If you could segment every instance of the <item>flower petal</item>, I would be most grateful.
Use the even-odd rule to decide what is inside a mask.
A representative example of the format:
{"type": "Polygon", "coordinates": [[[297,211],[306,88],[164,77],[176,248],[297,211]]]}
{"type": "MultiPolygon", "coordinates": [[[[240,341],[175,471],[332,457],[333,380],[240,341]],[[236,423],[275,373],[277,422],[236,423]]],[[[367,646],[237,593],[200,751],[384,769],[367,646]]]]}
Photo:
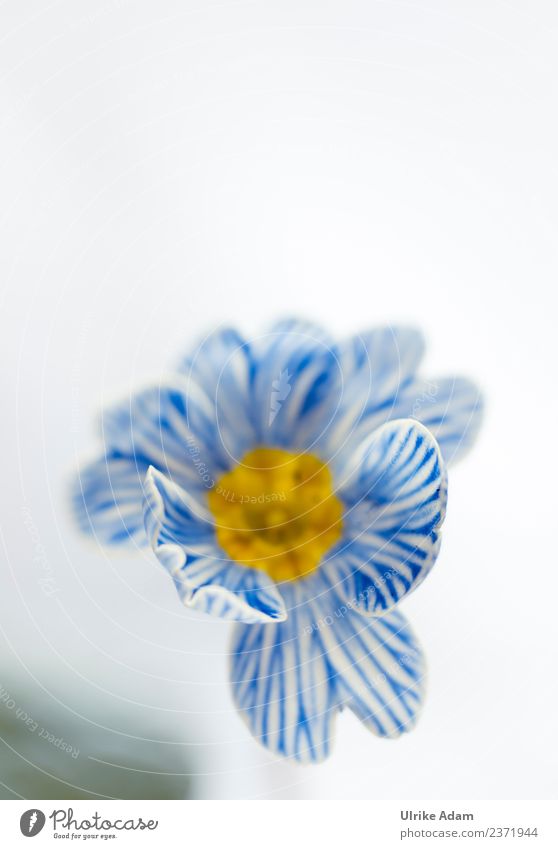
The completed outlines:
{"type": "Polygon", "coordinates": [[[145,535],[143,516],[143,487],[142,482],[148,467],[146,463],[140,459],[115,454],[111,454],[92,463],[81,470],[74,482],[71,495],[73,511],[80,529],[85,533],[93,535],[100,543],[110,545],[126,545],[145,546],[147,542],[145,535]]]}
{"type": "Polygon", "coordinates": [[[213,442],[216,438],[213,420],[214,408],[203,393],[187,396],[185,380],[178,380],[173,382],[147,388],[106,410],[102,416],[102,433],[107,449],[132,457],[140,467],[152,465],[163,471],[180,484],[199,492],[213,485],[220,468],[213,451],[213,442]]]}
{"type": "Polygon", "coordinates": [[[434,435],[440,447],[445,461],[449,463],[461,458],[473,445],[481,424],[484,404],[480,390],[471,380],[461,377],[449,377],[430,381],[422,380],[415,380],[403,391],[397,405],[398,415],[412,417],[423,423],[434,435]]]}
{"type": "MultiPolygon", "coordinates": [[[[332,733],[332,722],[337,708],[337,696],[333,675],[320,643],[310,632],[310,616],[308,607],[298,611],[296,605],[290,605],[288,620],[284,623],[249,626],[237,625],[234,632],[231,656],[231,678],[233,697],[242,717],[257,740],[276,754],[294,758],[302,762],[321,761],[328,755],[332,733]]],[[[286,592],[293,598],[295,591],[291,586],[286,592]]]]}
{"type": "Polygon", "coordinates": [[[416,373],[424,352],[425,344],[423,335],[418,329],[407,327],[389,327],[373,328],[362,334],[351,337],[339,346],[339,356],[347,389],[355,393],[361,390],[363,378],[370,389],[366,394],[367,406],[372,407],[395,397],[401,386],[405,386],[416,373]],[[354,381],[354,387],[350,385],[354,381]]]}
{"type": "Polygon", "coordinates": [[[338,462],[344,462],[347,456],[373,431],[390,419],[411,418],[421,422],[431,430],[438,442],[445,461],[449,463],[461,458],[473,445],[481,423],[483,411],[483,397],[477,386],[467,378],[453,377],[430,380],[415,377],[402,386],[392,400],[385,404],[369,404],[359,417],[353,413],[342,425],[336,424],[338,462]]]}
{"type": "Polygon", "coordinates": [[[146,389],[105,411],[101,422],[106,454],[81,471],[73,487],[72,502],[79,525],[86,532],[95,534],[105,544],[146,544],[143,517],[143,482],[150,464],[163,469],[174,479],[199,497],[205,490],[213,485],[220,470],[213,462],[213,455],[207,446],[213,412],[206,402],[201,411],[196,403],[186,398],[184,383],[176,382],[146,389]],[[191,419],[195,419],[197,430],[190,428],[191,419]]]}
{"type": "Polygon", "coordinates": [[[218,617],[246,622],[262,622],[285,619],[286,614],[283,600],[272,580],[259,570],[249,568],[230,561],[217,545],[211,514],[186,492],[155,469],[151,468],[146,476],[145,485],[144,517],[147,536],[155,554],[174,580],[178,592],[185,605],[218,617]]]}
{"type": "Polygon", "coordinates": [[[243,455],[256,443],[256,434],[252,414],[250,397],[252,364],[250,345],[236,330],[227,327],[218,329],[205,338],[183,362],[180,370],[184,373],[187,383],[186,393],[198,394],[202,389],[214,408],[214,424],[218,442],[212,447],[220,454],[225,454],[224,466],[228,467],[241,460],[243,455]]]}
{"type": "Polygon", "coordinates": [[[362,334],[351,337],[339,345],[339,362],[343,379],[343,393],[339,410],[323,441],[328,447],[325,452],[330,456],[342,449],[343,445],[363,420],[369,416],[371,411],[383,413],[383,422],[395,417],[391,412],[399,392],[413,379],[424,352],[425,343],[421,332],[411,327],[388,327],[373,328],[362,334]]]}
{"type": "Polygon", "coordinates": [[[447,476],[439,448],[431,433],[421,424],[408,419],[388,423],[373,433],[355,454],[339,480],[340,495],[348,506],[344,519],[344,538],[322,565],[316,580],[324,579],[332,586],[336,586],[344,601],[349,602],[364,615],[379,615],[391,608],[423,581],[435,562],[440,546],[440,527],[444,519],[447,496],[447,476]]]}
{"type": "Polygon", "coordinates": [[[254,372],[252,398],[252,407],[256,418],[258,441],[262,444],[309,451],[333,418],[341,398],[341,376],[336,351],[330,339],[321,329],[308,322],[286,320],[275,325],[269,333],[253,342],[254,372]]]}
{"type": "Polygon", "coordinates": [[[294,584],[286,591],[289,599],[289,616],[286,622],[253,626],[237,625],[234,632],[231,660],[231,676],[233,696],[241,715],[254,737],[275,754],[293,758],[300,762],[317,762],[327,757],[330,751],[335,714],[346,705],[376,734],[394,737],[411,728],[414,723],[421,699],[423,670],[420,650],[403,617],[397,613],[389,614],[381,620],[366,620],[343,606],[326,613],[319,606],[301,603],[300,591],[294,584]]]}
{"type": "Polygon", "coordinates": [[[394,611],[378,619],[367,620],[350,610],[345,611],[343,605],[335,611],[333,624],[328,625],[326,620],[317,620],[314,624],[317,629],[318,638],[331,666],[335,671],[335,678],[340,704],[348,706],[371,731],[381,736],[395,738],[414,727],[421,706],[424,689],[425,669],[422,651],[410,627],[401,613],[394,611]]]}

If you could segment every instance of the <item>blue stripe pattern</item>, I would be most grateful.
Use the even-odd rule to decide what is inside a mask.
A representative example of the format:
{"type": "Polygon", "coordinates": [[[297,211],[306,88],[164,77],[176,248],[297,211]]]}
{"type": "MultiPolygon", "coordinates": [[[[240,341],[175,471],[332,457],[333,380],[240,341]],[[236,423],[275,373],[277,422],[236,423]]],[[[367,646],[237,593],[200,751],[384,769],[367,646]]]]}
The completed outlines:
{"type": "Polygon", "coordinates": [[[82,530],[96,536],[101,543],[116,545],[146,545],[143,528],[143,483],[148,468],[152,465],[166,472],[171,478],[199,496],[219,473],[209,438],[211,417],[215,413],[206,399],[203,411],[191,416],[196,401],[187,399],[184,382],[177,382],[151,387],[134,395],[104,412],[101,421],[101,430],[106,452],[104,457],[81,470],[71,492],[73,511],[82,530]],[[188,416],[195,418],[198,430],[194,431],[189,427],[188,416]]]}
{"type": "Polygon", "coordinates": [[[397,415],[403,417],[411,417],[423,423],[434,435],[440,447],[443,457],[448,464],[460,459],[469,451],[477,437],[484,411],[484,401],[478,388],[469,378],[457,377],[439,378],[430,381],[416,379],[402,392],[395,409],[397,415]]]}
{"type": "Polygon", "coordinates": [[[379,412],[384,416],[377,424],[381,424],[390,419],[399,417],[392,414],[395,400],[402,389],[413,379],[424,352],[424,338],[417,329],[405,327],[382,327],[351,337],[338,345],[338,360],[343,382],[343,389],[340,406],[334,420],[321,439],[321,449],[330,460],[342,452],[347,441],[353,442],[352,435],[362,422],[367,435],[371,429],[364,424],[372,412],[379,412]]]}
{"type": "Polygon", "coordinates": [[[361,446],[344,469],[340,470],[336,483],[347,506],[344,518],[344,538],[324,560],[319,572],[309,578],[309,592],[320,592],[316,584],[336,587],[344,600],[351,603],[364,615],[380,615],[390,609],[420,585],[434,564],[440,547],[440,528],[445,515],[447,496],[447,477],[444,463],[435,439],[424,426],[410,419],[388,423],[376,431],[361,446]]]}
{"type": "Polygon", "coordinates": [[[424,672],[421,650],[403,616],[395,612],[375,620],[366,620],[348,608],[339,600],[337,606],[307,601],[299,587],[293,585],[285,592],[290,607],[287,622],[246,627],[242,625],[235,626],[231,656],[231,678],[234,701],[254,738],[276,755],[291,758],[303,763],[319,762],[330,754],[335,716],[343,707],[349,707],[369,729],[379,736],[395,737],[411,729],[416,720],[422,699],[424,672]]]}
{"type": "Polygon", "coordinates": [[[323,441],[322,451],[335,462],[343,462],[371,432],[390,420],[402,418],[412,418],[422,423],[432,431],[439,444],[445,461],[449,464],[462,458],[472,446],[478,434],[484,410],[483,397],[477,386],[467,378],[457,376],[428,380],[418,377],[415,372],[419,359],[419,344],[397,332],[401,362],[396,364],[394,356],[386,356],[379,374],[367,369],[354,358],[345,356],[343,360],[343,373],[345,388],[341,408],[323,441]]]}
{"type": "Polygon", "coordinates": [[[421,707],[425,682],[425,667],[420,646],[402,614],[396,611],[378,619],[366,620],[350,611],[335,620],[335,627],[326,627],[319,631],[321,643],[330,663],[335,670],[339,702],[351,709],[370,731],[380,736],[395,738],[414,727],[421,707]]]}
{"type": "Polygon", "coordinates": [[[251,402],[257,428],[257,440],[259,444],[283,447],[293,450],[312,450],[332,422],[340,403],[342,384],[337,351],[328,335],[320,328],[308,322],[285,320],[274,325],[269,333],[252,342],[252,354],[254,361],[251,396],[251,402]]]}
{"type": "Polygon", "coordinates": [[[155,554],[172,578],[181,599],[186,606],[221,618],[252,623],[284,620],[286,616],[284,602],[276,586],[263,571],[246,567],[231,561],[217,545],[211,516],[208,511],[179,486],[166,478],[163,474],[152,468],[148,472],[145,482],[144,517],[146,534],[155,554]]]}
{"type": "Polygon", "coordinates": [[[142,548],[147,545],[144,528],[143,515],[143,481],[149,465],[144,459],[113,452],[83,468],[72,483],[71,503],[74,516],[81,531],[95,537],[103,545],[130,545],[142,548]]]}
{"type": "MultiPolygon", "coordinates": [[[[211,431],[213,435],[211,450],[219,458],[220,468],[227,469],[241,461],[242,457],[258,441],[254,419],[254,406],[251,394],[252,381],[254,372],[254,360],[250,344],[234,329],[226,327],[217,330],[204,338],[193,351],[179,366],[186,379],[186,392],[188,396],[203,393],[210,403],[211,411],[211,431]]],[[[207,422],[201,421],[203,432],[207,437],[207,422]]],[[[190,413],[190,426],[196,428],[190,413]]]]}
{"type": "Polygon", "coordinates": [[[101,423],[103,439],[109,448],[134,457],[143,458],[178,482],[191,488],[201,489],[203,485],[202,476],[194,460],[198,456],[213,477],[222,470],[219,454],[214,451],[218,438],[214,423],[214,407],[203,391],[195,392],[192,384],[188,393],[185,380],[176,379],[172,382],[146,388],[105,411],[101,423]]]}

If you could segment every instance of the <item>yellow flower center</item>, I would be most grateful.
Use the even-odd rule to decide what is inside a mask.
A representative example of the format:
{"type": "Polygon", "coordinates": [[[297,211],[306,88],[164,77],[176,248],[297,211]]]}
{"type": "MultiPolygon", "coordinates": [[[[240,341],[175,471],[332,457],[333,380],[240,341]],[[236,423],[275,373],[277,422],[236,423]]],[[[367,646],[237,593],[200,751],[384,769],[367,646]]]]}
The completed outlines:
{"type": "Polygon", "coordinates": [[[209,506],[216,520],[216,535],[221,546],[230,557],[242,565],[262,569],[276,582],[295,580],[308,575],[317,568],[323,556],[342,535],[342,504],[333,492],[332,477],[329,468],[311,453],[295,454],[280,449],[260,447],[249,451],[234,469],[224,474],[209,493],[209,506]]]}

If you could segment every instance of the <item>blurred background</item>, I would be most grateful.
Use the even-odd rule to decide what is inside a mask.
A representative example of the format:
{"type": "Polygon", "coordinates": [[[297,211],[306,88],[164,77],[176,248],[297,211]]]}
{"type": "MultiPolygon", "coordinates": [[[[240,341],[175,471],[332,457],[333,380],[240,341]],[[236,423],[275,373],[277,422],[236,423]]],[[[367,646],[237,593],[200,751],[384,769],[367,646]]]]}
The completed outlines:
{"type": "Polygon", "coordinates": [[[0,8],[0,261],[1,315],[0,792],[6,798],[550,798],[557,791],[556,660],[555,448],[549,442],[556,413],[557,156],[558,7],[550,2],[344,0],[235,2],[5,1],[0,8]],[[277,762],[251,739],[233,708],[227,681],[228,625],[185,610],[153,554],[108,552],[77,534],[68,511],[67,486],[78,465],[99,452],[97,417],[102,406],[152,379],[160,380],[200,334],[225,321],[254,334],[285,313],[322,321],[338,336],[382,322],[418,324],[429,337],[425,376],[466,373],[482,385],[489,407],[476,450],[451,471],[449,511],[439,563],[427,582],[403,607],[428,654],[429,690],[424,714],[415,732],[395,742],[373,738],[350,713],[339,716],[334,754],[326,764],[308,769],[277,762]]]}

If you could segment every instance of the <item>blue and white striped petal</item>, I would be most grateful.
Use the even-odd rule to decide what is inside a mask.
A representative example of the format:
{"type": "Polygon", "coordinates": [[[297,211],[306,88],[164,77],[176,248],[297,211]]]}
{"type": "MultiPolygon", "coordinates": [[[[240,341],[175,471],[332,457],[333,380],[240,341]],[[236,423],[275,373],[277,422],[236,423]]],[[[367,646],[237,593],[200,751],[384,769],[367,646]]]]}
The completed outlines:
{"type": "Polygon", "coordinates": [[[215,423],[215,410],[205,393],[192,385],[188,394],[185,380],[178,379],[174,381],[149,387],[133,395],[105,411],[101,420],[103,440],[108,449],[132,456],[137,462],[155,466],[180,484],[197,491],[201,491],[213,485],[217,476],[228,466],[216,448],[216,443],[220,442],[215,423]]]}
{"type": "Polygon", "coordinates": [[[337,480],[338,491],[347,507],[344,517],[344,535],[342,540],[323,562],[318,573],[307,580],[317,586],[308,590],[318,594],[318,583],[323,584],[321,592],[327,592],[327,587],[334,587],[344,600],[366,615],[380,615],[392,608],[405,596],[419,586],[434,565],[440,546],[440,528],[444,518],[447,498],[447,475],[438,445],[430,432],[420,423],[408,419],[388,423],[373,433],[361,446],[337,480]]]}
{"type": "Polygon", "coordinates": [[[359,399],[365,410],[389,405],[398,394],[401,388],[407,385],[416,373],[424,353],[425,345],[423,334],[416,328],[400,326],[375,328],[350,338],[339,345],[339,358],[345,384],[342,407],[347,412],[359,399]]]}
{"type": "Polygon", "coordinates": [[[402,326],[385,326],[371,329],[341,342],[339,346],[339,354],[344,376],[347,381],[356,375],[364,375],[370,388],[368,397],[372,403],[394,397],[398,391],[399,387],[403,386],[415,375],[424,353],[425,345],[423,334],[417,328],[402,326]]]}
{"type": "Polygon", "coordinates": [[[389,327],[375,328],[341,342],[338,349],[339,365],[342,373],[343,391],[340,407],[330,427],[322,440],[326,455],[331,457],[340,452],[347,441],[371,411],[383,413],[384,421],[394,417],[393,408],[399,393],[415,376],[424,352],[425,343],[422,334],[415,327],[389,327]]]}
{"type": "Polygon", "coordinates": [[[96,536],[103,544],[122,545],[129,544],[146,545],[143,524],[143,482],[150,464],[163,469],[170,477],[198,496],[212,486],[221,470],[215,460],[213,451],[208,445],[214,411],[201,393],[202,406],[186,397],[185,381],[176,382],[148,388],[115,405],[104,412],[100,422],[106,455],[79,471],[72,493],[73,508],[81,529],[96,536]],[[192,419],[196,422],[197,431],[189,427],[192,419]]]}
{"type": "Polygon", "coordinates": [[[429,380],[415,377],[400,385],[393,397],[379,403],[372,397],[368,397],[367,385],[361,374],[348,381],[347,397],[360,398],[360,405],[343,405],[328,436],[327,453],[338,463],[345,462],[348,455],[373,431],[389,420],[404,418],[413,418],[427,426],[437,439],[445,461],[451,463],[461,458],[473,445],[481,424],[484,404],[482,394],[476,385],[468,379],[459,376],[429,380]]]}
{"type": "Polygon", "coordinates": [[[252,342],[251,346],[254,365],[252,392],[252,408],[256,422],[258,443],[297,450],[311,450],[318,440],[328,428],[336,412],[341,399],[342,384],[337,352],[329,336],[320,328],[308,322],[285,320],[273,326],[270,332],[252,342]]]}
{"type": "Polygon", "coordinates": [[[329,619],[316,621],[317,637],[334,671],[339,702],[352,710],[371,732],[383,737],[394,738],[414,728],[422,703],[425,684],[425,664],[420,646],[405,618],[399,611],[393,611],[380,618],[368,620],[341,605],[333,615],[333,623],[328,626],[329,619]]]}
{"type": "Polygon", "coordinates": [[[73,483],[71,497],[73,512],[80,530],[95,537],[101,544],[122,546],[127,545],[143,547],[147,544],[143,519],[143,481],[149,464],[139,458],[112,453],[97,460],[80,470],[73,483]]]}
{"type": "Polygon", "coordinates": [[[416,379],[402,392],[397,404],[398,415],[412,417],[421,422],[434,434],[446,463],[460,459],[472,446],[477,436],[482,420],[484,403],[480,390],[472,381],[463,377],[438,378],[430,381],[416,379]]]}
{"type": "Polygon", "coordinates": [[[366,620],[340,603],[332,608],[305,603],[295,585],[286,591],[289,599],[289,615],[286,622],[253,626],[237,625],[234,632],[231,659],[231,682],[235,704],[254,737],[276,755],[292,758],[303,763],[319,762],[329,755],[332,742],[334,719],[338,711],[347,705],[373,733],[393,738],[413,727],[420,704],[424,675],[421,651],[404,618],[398,613],[388,614],[380,620],[366,620]]]}
{"type": "Polygon", "coordinates": [[[246,567],[229,560],[217,543],[211,512],[188,493],[156,469],[150,468],[145,480],[144,519],[147,536],[154,553],[173,579],[179,595],[186,606],[222,618],[251,623],[282,621],[286,616],[284,601],[271,579],[262,571],[246,567]]]}
{"type": "Polygon", "coordinates": [[[220,454],[225,454],[224,465],[228,467],[241,460],[243,456],[256,442],[256,437],[251,400],[251,381],[253,366],[250,345],[234,328],[225,327],[216,330],[204,338],[181,364],[180,369],[186,379],[186,394],[196,396],[202,389],[214,408],[214,427],[219,442],[212,447],[220,454]]]}
{"type": "Polygon", "coordinates": [[[300,598],[295,585],[285,586],[284,593],[290,601],[287,621],[275,624],[245,626],[237,625],[234,632],[231,655],[231,683],[235,704],[254,737],[275,754],[290,757],[302,762],[320,761],[328,757],[332,735],[332,724],[338,705],[334,675],[319,640],[312,633],[311,613],[308,607],[297,608],[300,598]]]}

